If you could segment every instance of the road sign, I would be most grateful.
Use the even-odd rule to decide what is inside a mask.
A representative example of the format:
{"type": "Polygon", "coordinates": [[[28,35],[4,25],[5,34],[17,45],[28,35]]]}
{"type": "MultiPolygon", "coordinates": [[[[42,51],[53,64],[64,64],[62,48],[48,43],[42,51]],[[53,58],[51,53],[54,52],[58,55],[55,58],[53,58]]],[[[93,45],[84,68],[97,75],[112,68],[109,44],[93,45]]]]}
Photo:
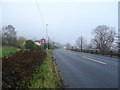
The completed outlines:
{"type": "Polygon", "coordinates": [[[114,38],[112,37],[110,37],[109,36],[108,41],[113,42],[114,42],[114,38]]]}
{"type": "Polygon", "coordinates": [[[44,44],[46,41],[44,38],[40,40],[41,44],[44,44]]]}

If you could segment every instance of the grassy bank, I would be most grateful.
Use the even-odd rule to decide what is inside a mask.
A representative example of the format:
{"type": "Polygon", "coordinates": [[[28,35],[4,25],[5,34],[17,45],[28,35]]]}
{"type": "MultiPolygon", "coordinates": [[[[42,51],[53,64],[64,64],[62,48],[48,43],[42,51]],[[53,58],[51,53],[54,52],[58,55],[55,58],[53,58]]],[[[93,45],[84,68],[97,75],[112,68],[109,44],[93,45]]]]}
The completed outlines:
{"type": "Polygon", "coordinates": [[[45,51],[39,50],[31,50],[27,51],[27,50],[25,51],[21,51],[17,52],[13,55],[9,57],[5,58],[2,58],[2,87],[5,88],[28,88],[28,87],[30,83],[30,81],[33,77],[34,72],[35,74],[36,68],[38,65],[42,65],[43,61],[46,59],[47,53],[45,51]]]}
{"type": "Polygon", "coordinates": [[[33,74],[34,77],[32,81],[31,79],[31,84],[30,88],[62,88],[63,86],[61,82],[61,79],[57,68],[54,61],[52,59],[51,52],[53,52],[49,50],[48,52],[47,50],[47,56],[42,65],[38,66],[36,70],[36,73],[33,74]]]}
{"type": "Polygon", "coordinates": [[[19,51],[20,49],[13,47],[9,47],[5,46],[5,47],[0,48],[0,58],[4,57],[8,57],[14,54],[14,53],[19,51]]]}
{"type": "Polygon", "coordinates": [[[3,63],[2,74],[3,75],[2,80],[3,84],[2,85],[3,88],[63,88],[62,80],[61,79],[60,75],[58,71],[58,69],[53,59],[52,58],[52,54],[51,56],[52,51],[50,50],[46,51],[38,50],[29,50],[31,51],[25,50],[27,51],[20,50],[20,51],[15,53],[14,49],[8,49],[4,48],[7,52],[14,53],[14,54],[8,57],[9,53],[7,56],[2,58],[3,63]]]}

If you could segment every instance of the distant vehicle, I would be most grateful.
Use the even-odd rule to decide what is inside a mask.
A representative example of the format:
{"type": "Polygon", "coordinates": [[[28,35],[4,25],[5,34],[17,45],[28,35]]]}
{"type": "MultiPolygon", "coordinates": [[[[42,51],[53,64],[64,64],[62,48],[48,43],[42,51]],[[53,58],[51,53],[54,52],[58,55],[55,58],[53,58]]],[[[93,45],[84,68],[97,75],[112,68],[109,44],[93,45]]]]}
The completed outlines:
{"type": "Polygon", "coordinates": [[[66,49],[66,47],[62,47],[65,49],[66,49]]]}
{"type": "Polygon", "coordinates": [[[89,49],[95,51],[97,50],[98,51],[101,51],[98,49],[89,49]]]}

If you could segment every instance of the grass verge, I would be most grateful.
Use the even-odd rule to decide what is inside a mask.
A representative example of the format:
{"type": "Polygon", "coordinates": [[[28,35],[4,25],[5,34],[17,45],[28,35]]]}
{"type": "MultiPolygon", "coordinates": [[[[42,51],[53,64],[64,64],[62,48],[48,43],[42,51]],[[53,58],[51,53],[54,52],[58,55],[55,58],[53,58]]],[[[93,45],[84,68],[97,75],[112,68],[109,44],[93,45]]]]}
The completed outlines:
{"type": "Polygon", "coordinates": [[[20,51],[20,49],[13,47],[4,47],[0,48],[0,58],[4,57],[8,57],[12,55],[16,52],[20,51]]]}
{"type": "Polygon", "coordinates": [[[52,54],[51,56],[52,51],[50,50],[48,51],[47,52],[47,56],[42,65],[38,66],[36,69],[36,73],[33,74],[33,79],[31,81],[31,86],[28,87],[30,88],[63,88],[63,87],[60,75],[58,71],[58,69],[55,63],[52,59],[52,54]]]}

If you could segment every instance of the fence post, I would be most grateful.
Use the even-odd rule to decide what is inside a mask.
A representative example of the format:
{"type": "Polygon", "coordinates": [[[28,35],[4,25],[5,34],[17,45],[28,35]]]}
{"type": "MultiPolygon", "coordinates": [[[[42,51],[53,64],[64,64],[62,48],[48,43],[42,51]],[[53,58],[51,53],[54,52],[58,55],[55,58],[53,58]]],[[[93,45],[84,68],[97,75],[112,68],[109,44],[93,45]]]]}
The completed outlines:
{"type": "Polygon", "coordinates": [[[91,53],[92,55],[92,51],[91,49],[91,53]]]}
{"type": "Polygon", "coordinates": [[[102,51],[102,57],[104,55],[104,51],[102,51]]]}
{"type": "Polygon", "coordinates": [[[97,55],[97,51],[96,49],[96,53],[97,55]]]}
{"type": "Polygon", "coordinates": [[[82,53],[82,48],[81,51],[82,53]]]}
{"type": "Polygon", "coordinates": [[[112,58],[112,51],[110,51],[111,56],[112,58]]]}

